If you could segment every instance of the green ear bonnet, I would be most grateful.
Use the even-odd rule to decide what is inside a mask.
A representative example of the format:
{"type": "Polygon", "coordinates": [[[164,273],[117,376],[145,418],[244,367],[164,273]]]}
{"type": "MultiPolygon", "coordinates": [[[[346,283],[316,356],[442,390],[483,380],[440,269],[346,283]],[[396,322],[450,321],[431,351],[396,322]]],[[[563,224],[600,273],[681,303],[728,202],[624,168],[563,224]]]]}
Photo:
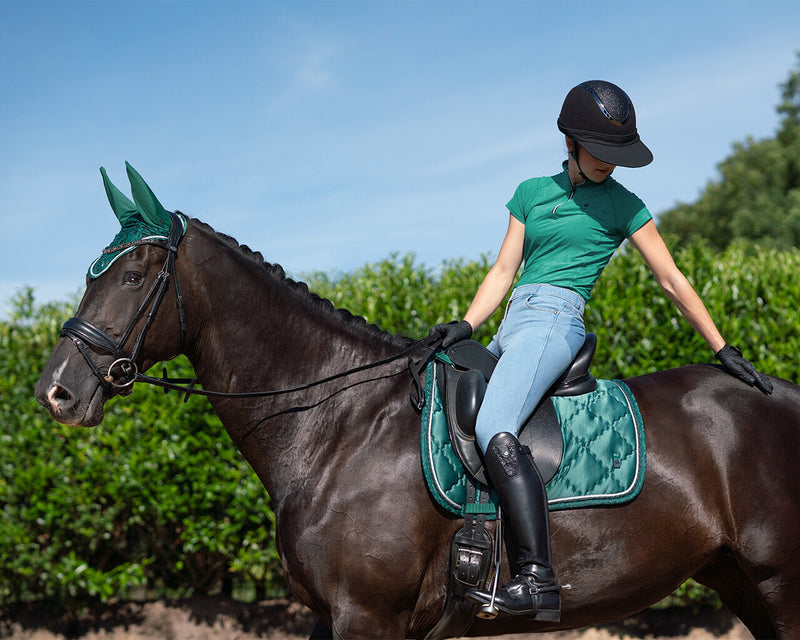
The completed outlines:
{"type": "MultiPolygon", "coordinates": [[[[171,218],[169,213],[160,203],[150,188],[132,166],[126,162],[126,168],[132,191],[133,202],[113,185],[107,175],[105,168],[100,168],[106,193],[112,208],[121,225],[121,229],[101,255],[89,267],[88,274],[90,278],[96,278],[103,274],[119,257],[137,248],[143,242],[150,243],[167,242],[171,226],[171,218]]],[[[181,236],[185,233],[187,224],[185,217],[179,216],[183,226],[181,236]]]]}

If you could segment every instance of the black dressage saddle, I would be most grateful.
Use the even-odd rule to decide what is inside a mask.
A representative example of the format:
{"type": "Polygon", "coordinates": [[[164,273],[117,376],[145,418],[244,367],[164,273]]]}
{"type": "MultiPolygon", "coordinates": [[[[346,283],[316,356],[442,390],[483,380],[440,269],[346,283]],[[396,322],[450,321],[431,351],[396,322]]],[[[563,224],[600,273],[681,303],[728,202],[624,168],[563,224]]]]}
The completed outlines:
{"type": "MultiPolygon", "coordinates": [[[[475,439],[475,426],[477,415],[489,381],[498,359],[482,345],[472,340],[457,342],[443,352],[453,364],[438,360],[437,382],[446,411],[450,436],[455,452],[469,474],[485,485],[489,485],[483,465],[482,455],[475,439]]],[[[584,344],[573,362],[551,388],[525,425],[519,435],[520,442],[530,448],[537,466],[545,483],[551,479],[558,469],[563,455],[563,440],[560,426],[551,400],[552,396],[576,396],[594,391],[597,386],[596,380],[589,370],[596,348],[597,340],[595,333],[587,333],[584,344]]]]}

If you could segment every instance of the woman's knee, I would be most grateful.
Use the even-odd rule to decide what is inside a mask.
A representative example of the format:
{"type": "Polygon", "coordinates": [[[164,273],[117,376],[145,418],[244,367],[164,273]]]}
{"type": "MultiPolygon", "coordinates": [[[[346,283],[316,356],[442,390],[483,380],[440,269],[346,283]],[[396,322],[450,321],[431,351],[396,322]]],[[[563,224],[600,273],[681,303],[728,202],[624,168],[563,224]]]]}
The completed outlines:
{"type": "Polygon", "coordinates": [[[485,453],[489,442],[495,434],[504,430],[502,429],[497,429],[492,425],[480,421],[480,418],[476,424],[475,435],[476,441],[482,453],[485,453]]]}

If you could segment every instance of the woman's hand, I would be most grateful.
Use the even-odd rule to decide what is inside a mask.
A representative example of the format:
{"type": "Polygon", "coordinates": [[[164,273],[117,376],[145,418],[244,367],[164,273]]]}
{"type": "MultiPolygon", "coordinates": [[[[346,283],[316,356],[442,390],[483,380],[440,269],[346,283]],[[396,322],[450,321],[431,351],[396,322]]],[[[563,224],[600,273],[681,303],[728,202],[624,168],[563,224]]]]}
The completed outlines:
{"type": "Polygon", "coordinates": [[[448,323],[437,324],[429,329],[428,338],[433,341],[437,341],[441,339],[441,347],[446,348],[459,341],[468,339],[472,336],[473,330],[471,325],[466,321],[457,322],[456,320],[448,323]]]}
{"type": "Polygon", "coordinates": [[[727,371],[747,384],[751,386],[755,386],[764,393],[770,395],[773,390],[773,386],[768,377],[757,371],[751,363],[743,357],[741,351],[737,348],[726,343],[724,347],[718,351],[715,355],[720,360],[727,371]]]}

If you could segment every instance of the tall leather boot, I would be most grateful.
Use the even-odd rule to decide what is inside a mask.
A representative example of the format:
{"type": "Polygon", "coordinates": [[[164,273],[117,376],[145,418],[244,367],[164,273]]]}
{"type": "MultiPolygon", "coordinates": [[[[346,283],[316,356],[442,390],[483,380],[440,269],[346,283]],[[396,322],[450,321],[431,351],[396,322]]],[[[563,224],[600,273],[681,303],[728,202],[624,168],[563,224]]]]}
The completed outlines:
{"type": "MultiPolygon", "coordinates": [[[[526,615],[542,621],[559,621],[561,612],[560,589],[552,565],[547,499],[543,481],[527,447],[523,447],[512,433],[503,432],[494,436],[489,443],[484,459],[487,473],[498,495],[504,515],[514,534],[509,540],[516,547],[508,552],[520,568],[519,574],[497,590],[494,604],[499,610],[512,615],[526,615]]],[[[482,604],[491,603],[491,593],[472,588],[464,595],[467,599],[482,604]]]]}

